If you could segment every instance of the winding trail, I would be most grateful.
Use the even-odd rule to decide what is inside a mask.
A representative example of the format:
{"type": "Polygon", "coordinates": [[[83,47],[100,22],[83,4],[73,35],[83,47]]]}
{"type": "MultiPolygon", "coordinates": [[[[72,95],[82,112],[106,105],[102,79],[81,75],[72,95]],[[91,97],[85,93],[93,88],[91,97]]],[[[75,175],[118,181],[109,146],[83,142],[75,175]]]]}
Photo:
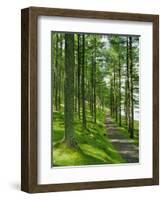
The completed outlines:
{"type": "Polygon", "coordinates": [[[139,148],[135,145],[133,140],[131,139],[129,139],[123,134],[119,131],[118,127],[115,122],[112,121],[109,115],[107,115],[106,120],[106,127],[108,131],[108,135],[107,133],[109,139],[115,148],[120,154],[124,160],[128,163],[138,163],[139,161],[139,148]]]}

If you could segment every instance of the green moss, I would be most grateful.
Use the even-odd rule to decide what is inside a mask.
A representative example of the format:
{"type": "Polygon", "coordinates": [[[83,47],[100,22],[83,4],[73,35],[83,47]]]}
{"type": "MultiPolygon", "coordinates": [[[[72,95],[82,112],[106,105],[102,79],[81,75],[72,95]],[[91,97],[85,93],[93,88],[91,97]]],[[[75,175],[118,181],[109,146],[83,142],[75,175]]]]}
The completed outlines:
{"type": "Polygon", "coordinates": [[[100,160],[104,162],[105,163],[117,163],[117,161],[111,157],[111,153],[109,157],[109,152],[107,155],[107,152],[103,149],[99,149],[101,148],[92,145],[86,144],[80,144],[79,146],[83,153],[90,156],[100,160]]]}
{"type": "Polygon", "coordinates": [[[83,128],[80,120],[76,116],[74,125],[75,133],[76,148],[72,148],[68,147],[64,142],[63,144],[64,136],[64,130],[63,117],[64,119],[63,113],[54,113],[55,119],[53,125],[53,164],[56,166],[73,166],[84,165],[95,164],[93,165],[102,164],[119,163],[123,163],[124,161],[120,155],[112,145],[107,136],[105,124],[105,119],[106,117],[104,112],[97,111],[97,122],[95,123],[92,122],[90,113],[87,110],[87,125],[86,129],[83,128]]]}
{"type": "Polygon", "coordinates": [[[84,165],[99,164],[103,164],[106,163],[101,160],[102,159],[95,158],[91,156],[83,154],[81,151],[74,148],[72,148],[68,147],[65,143],[61,143],[63,144],[59,144],[56,148],[53,149],[53,165],[56,166],[75,166],[84,165]]]}

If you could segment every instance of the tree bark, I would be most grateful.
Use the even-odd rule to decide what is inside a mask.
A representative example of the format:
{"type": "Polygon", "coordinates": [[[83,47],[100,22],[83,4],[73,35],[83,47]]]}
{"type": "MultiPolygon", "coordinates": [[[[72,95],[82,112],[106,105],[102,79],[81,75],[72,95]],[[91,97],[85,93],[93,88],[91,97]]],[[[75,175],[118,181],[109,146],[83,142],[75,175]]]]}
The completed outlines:
{"type": "Polygon", "coordinates": [[[70,146],[74,146],[74,106],[74,34],[65,34],[65,114],[65,137],[66,143],[70,146]]]}
{"type": "Polygon", "coordinates": [[[132,49],[132,37],[129,37],[129,41],[130,57],[130,103],[131,101],[130,109],[131,117],[130,124],[131,122],[130,129],[130,138],[134,138],[134,106],[133,91],[133,64],[132,49]]]}
{"type": "Polygon", "coordinates": [[[86,128],[86,117],[85,102],[85,37],[86,36],[82,35],[82,81],[81,79],[82,85],[82,123],[84,128],[86,128]]]}
{"type": "Polygon", "coordinates": [[[96,37],[95,35],[94,42],[94,50],[95,48],[94,57],[94,71],[93,69],[94,75],[93,85],[94,93],[94,102],[93,106],[94,114],[94,123],[96,123],[96,55],[97,57],[96,53],[97,49],[96,51],[96,37]]]}
{"type": "Polygon", "coordinates": [[[128,126],[128,128],[129,132],[131,128],[130,125],[131,127],[130,116],[130,80],[129,65],[129,47],[128,36],[127,38],[127,55],[125,56],[127,56],[126,60],[127,58],[126,62],[126,66],[127,64],[126,69],[127,67],[126,72],[126,74],[127,78],[126,76],[127,86],[127,95],[126,104],[127,112],[128,126]]]}
{"type": "Polygon", "coordinates": [[[113,115],[113,88],[112,77],[110,80],[110,111],[112,117],[113,115]]]}
{"type": "Polygon", "coordinates": [[[93,54],[92,52],[91,63],[91,100],[89,101],[91,101],[90,105],[91,111],[92,119],[94,119],[94,105],[93,107],[94,101],[94,59],[93,54]]]}
{"type": "Polygon", "coordinates": [[[55,55],[56,53],[55,58],[55,106],[57,111],[58,109],[58,34],[56,34],[56,50],[55,55]]]}
{"type": "Polygon", "coordinates": [[[80,98],[81,90],[80,92],[81,82],[81,65],[80,50],[80,34],[78,34],[78,116],[80,120],[80,98]]]}
{"type": "Polygon", "coordinates": [[[121,126],[121,67],[120,54],[120,43],[119,46],[119,59],[118,57],[119,61],[119,126],[121,126]]]}

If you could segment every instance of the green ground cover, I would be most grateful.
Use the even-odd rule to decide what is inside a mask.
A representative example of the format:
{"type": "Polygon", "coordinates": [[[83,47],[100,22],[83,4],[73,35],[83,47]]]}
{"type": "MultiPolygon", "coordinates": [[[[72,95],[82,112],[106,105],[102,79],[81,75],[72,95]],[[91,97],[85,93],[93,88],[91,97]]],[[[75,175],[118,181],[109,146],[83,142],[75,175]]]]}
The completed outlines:
{"type": "Polygon", "coordinates": [[[97,111],[97,119],[96,123],[92,123],[91,116],[87,110],[87,127],[85,130],[82,126],[82,123],[76,117],[74,123],[75,133],[74,137],[75,137],[76,144],[75,148],[67,146],[67,145],[64,141],[64,112],[55,112],[53,116],[54,116],[53,123],[53,166],[73,166],[86,165],[109,164],[121,163],[125,162],[120,155],[116,150],[108,139],[105,124],[106,112],[97,111]]]}

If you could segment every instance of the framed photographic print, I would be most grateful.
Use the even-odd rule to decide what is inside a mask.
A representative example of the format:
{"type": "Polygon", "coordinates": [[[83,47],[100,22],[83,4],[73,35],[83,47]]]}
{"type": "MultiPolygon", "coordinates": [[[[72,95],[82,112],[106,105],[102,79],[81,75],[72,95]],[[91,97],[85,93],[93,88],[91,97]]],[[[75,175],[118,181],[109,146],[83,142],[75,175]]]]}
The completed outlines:
{"type": "Polygon", "coordinates": [[[22,96],[21,149],[21,190],[30,193],[88,189],[136,186],[159,185],[159,19],[159,15],[108,12],[31,7],[21,10],[21,33],[22,85],[21,92],[22,96]]]}

